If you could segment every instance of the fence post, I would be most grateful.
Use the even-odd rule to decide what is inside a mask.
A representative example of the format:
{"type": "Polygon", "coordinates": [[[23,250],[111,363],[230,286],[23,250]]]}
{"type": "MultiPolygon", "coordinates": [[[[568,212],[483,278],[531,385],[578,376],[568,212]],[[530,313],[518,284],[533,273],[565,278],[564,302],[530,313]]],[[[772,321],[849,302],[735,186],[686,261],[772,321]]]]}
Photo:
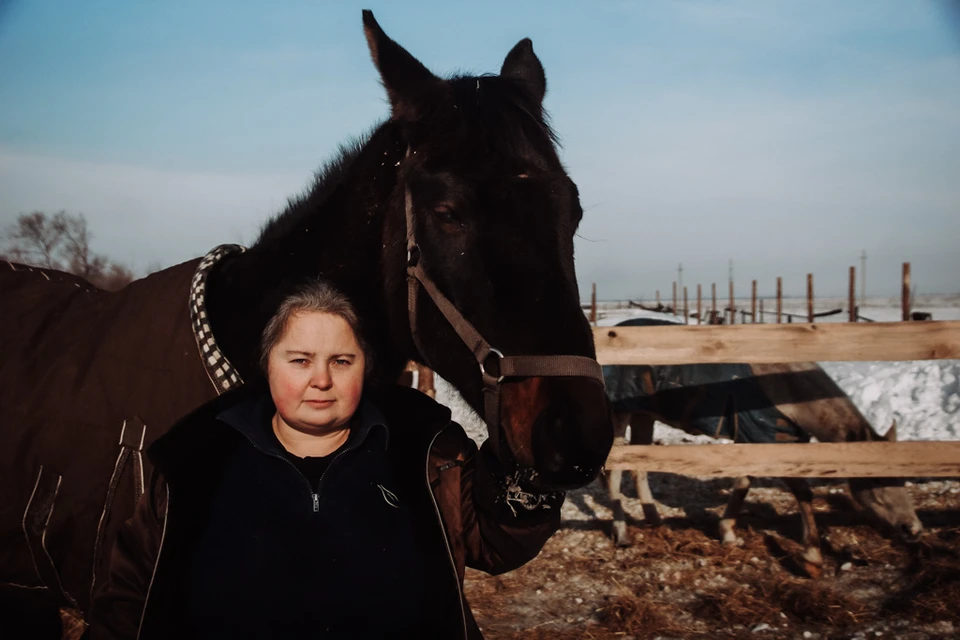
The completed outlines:
{"type": "Polygon", "coordinates": [[[656,289],[656,306],[658,310],[661,306],[660,291],[656,289]]]}
{"type": "Polygon", "coordinates": [[[855,271],[855,267],[851,266],[849,269],[849,295],[848,299],[849,313],[849,322],[857,322],[857,311],[855,293],[855,280],[856,276],[855,271]]]}
{"type": "Polygon", "coordinates": [[[697,323],[698,325],[702,323],[702,295],[701,286],[699,283],[697,286],[697,323]]]}
{"type": "Polygon", "coordinates": [[[672,284],[673,300],[673,306],[672,311],[674,316],[678,315],[678,294],[677,283],[675,280],[672,284]]]}
{"type": "Polygon", "coordinates": [[[807,273],[807,300],[808,320],[809,324],[814,322],[814,300],[813,277],[813,273],[807,273]]]}
{"type": "Polygon", "coordinates": [[[776,297],[776,323],[778,324],[782,323],[782,278],[777,276],[776,297]]]}
{"type": "Polygon", "coordinates": [[[735,315],[734,292],[734,284],[733,280],[730,280],[729,283],[730,310],[730,323],[731,325],[735,324],[735,315]]]}
{"type": "Polygon", "coordinates": [[[434,371],[428,367],[418,364],[417,367],[418,374],[417,389],[432,398],[436,398],[436,395],[434,371]]]}
{"type": "Polygon", "coordinates": [[[711,322],[715,322],[717,314],[717,296],[716,283],[712,283],[712,297],[711,318],[711,322]]]}
{"type": "Polygon", "coordinates": [[[596,283],[593,283],[592,286],[591,307],[590,316],[589,320],[592,325],[596,326],[597,322],[597,310],[596,287],[596,283]]]}
{"type": "Polygon", "coordinates": [[[902,287],[902,318],[905,322],[910,320],[910,298],[911,276],[910,262],[903,262],[902,287]]]}
{"type": "Polygon", "coordinates": [[[683,287],[683,312],[684,324],[688,324],[689,313],[688,304],[688,292],[687,287],[685,284],[683,287]]]}
{"type": "Polygon", "coordinates": [[[764,323],[764,302],[763,298],[759,298],[759,309],[760,323],[764,323]]]}
{"type": "Polygon", "coordinates": [[[752,283],[751,308],[751,322],[756,324],[757,320],[757,280],[753,280],[752,283]]]}

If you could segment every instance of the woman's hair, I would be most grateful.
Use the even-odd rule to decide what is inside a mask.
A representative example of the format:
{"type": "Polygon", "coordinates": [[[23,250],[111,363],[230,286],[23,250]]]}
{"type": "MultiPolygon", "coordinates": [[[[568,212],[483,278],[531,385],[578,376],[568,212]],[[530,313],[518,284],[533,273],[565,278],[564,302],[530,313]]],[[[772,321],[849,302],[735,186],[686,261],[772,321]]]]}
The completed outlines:
{"type": "Polygon", "coordinates": [[[263,331],[260,344],[260,366],[263,373],[267,374],[269,355],[274,346],[282,339],[291,318],[296,314],[315,312],[325,313],[337,316],[344,320],[351,329],[364,355],[365,363],[365,374],[369,375],[373,367],[372,353],[362,333],[359,318],[353,305],[347,297],[327,282],[317,280],[310,282],[300,287],[282,301],[277,310],[267,323],[263,331]]]}

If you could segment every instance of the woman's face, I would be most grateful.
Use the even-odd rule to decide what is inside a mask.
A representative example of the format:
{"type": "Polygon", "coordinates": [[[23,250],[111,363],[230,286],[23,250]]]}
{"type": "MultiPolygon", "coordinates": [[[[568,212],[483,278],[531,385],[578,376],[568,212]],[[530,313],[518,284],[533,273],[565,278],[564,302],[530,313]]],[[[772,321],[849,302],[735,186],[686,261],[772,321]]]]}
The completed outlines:
{"type": "Polygon", "coordinates": [[[300,431],[320,433],[344,427],[356,411],[362,394],[365,365],[364,356],[354,333],[346,321],[336,315],[319,312],[301,312],[291,317],[281,338],[269,353],[267,375],[272,398],[281,419],[289,426],[300,431]]]}

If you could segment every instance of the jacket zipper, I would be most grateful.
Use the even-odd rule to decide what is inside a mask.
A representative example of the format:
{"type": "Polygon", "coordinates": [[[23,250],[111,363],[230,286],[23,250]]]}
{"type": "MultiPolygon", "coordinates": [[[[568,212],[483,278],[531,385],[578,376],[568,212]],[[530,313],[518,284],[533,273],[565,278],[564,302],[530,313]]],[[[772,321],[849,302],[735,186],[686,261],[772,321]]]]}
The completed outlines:
{"type": "Polygon", "coordinates": [[[148,607],[149,598],[153,587],[162,552],[164,542],[169,518],[171,493],[169,482],[164,483],[167,494],[166,499],[166,510],[163,517],[163,523],[160,542],[158,549],[157,556],[148,586],[141,613],[141,616],[137,631],[136,640],[140,639],[148,607]]]}
{"type": "MultiPolygon", "coordinates": [[[[140,622],[137,633],[136,640],[140,639],[143,624],[148,606],[148,602],[158,567],[165,537],[170,507],[170,492],[169,483],[165,483],[167,494],[167,507],[163,522],[160,545],[148,588],[142,609],[140,622]]],[[[319,512],[319,486],[333,462],[343,454],[355,447],[338,452],[321,476],[318,485],[318,490],[315,494],[307,479],[291,461],[284,457],[265,451],[248,439],[254,448],[265,455],[282,460],[291,466],[303,480],[306,485],[311,496],[313,513],[319,512]]]]}
{"type": "Polygon", "coordinates": [[[425,471],[427,490],[431,499],[444,541],[450,566],[453,572],[454,582],[457,588],[458,597],[458,601],[460,608],[463,636],[464,640],[468,638],[466,623],[466,616],[463,605],[464,599],[460,582],[452,552],[451,547],[445,528],[439,506],[433,491],[430,486],[429,473],[429,464],[430,454],[436,441],[443,429],[440,430],[433,437],[427,450],[425,471]]]}
{"type": "Polygon", "coordinates": [[[293,468],[306,485],[312,501],[312,511],[315,513],[319,512],[319,492],[322,481],[329,469],[336,460],[345,453],[355,449],[357,445],[340,451],[335,455],[319,478],[316,492],[315,493],[309,481],[300,471],[293,462],[284,456],[268,452],[261,448],[251,440],[247,438],[250,443],[256,450],[269,457],[281,460],[293,468]]]}

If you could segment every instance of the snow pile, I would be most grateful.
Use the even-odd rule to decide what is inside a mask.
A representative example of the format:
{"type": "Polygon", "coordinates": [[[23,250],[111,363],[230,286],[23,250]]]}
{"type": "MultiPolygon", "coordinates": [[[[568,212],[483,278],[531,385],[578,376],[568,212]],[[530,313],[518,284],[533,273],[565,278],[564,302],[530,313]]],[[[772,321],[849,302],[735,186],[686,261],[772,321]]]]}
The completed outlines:
{"type": "Polygon", "coordinates": [[[469,405],[452,385],[438,375],[435,375],[436,400],[451,409],[452,420],[460,424],[465,430],[468,436],[480,445],[487,437],[487,431],[485,423],[479,415],[475,413],[469,405]]]}
{"type": "Polygon", "coordinates": [[[896,421],[898,440],[925,440],[940,441],[960,439],[960,361],[954,360],[886,362],[825,362],[820,365],[839,385],[878,432],[882,434],[896,421]]]}

